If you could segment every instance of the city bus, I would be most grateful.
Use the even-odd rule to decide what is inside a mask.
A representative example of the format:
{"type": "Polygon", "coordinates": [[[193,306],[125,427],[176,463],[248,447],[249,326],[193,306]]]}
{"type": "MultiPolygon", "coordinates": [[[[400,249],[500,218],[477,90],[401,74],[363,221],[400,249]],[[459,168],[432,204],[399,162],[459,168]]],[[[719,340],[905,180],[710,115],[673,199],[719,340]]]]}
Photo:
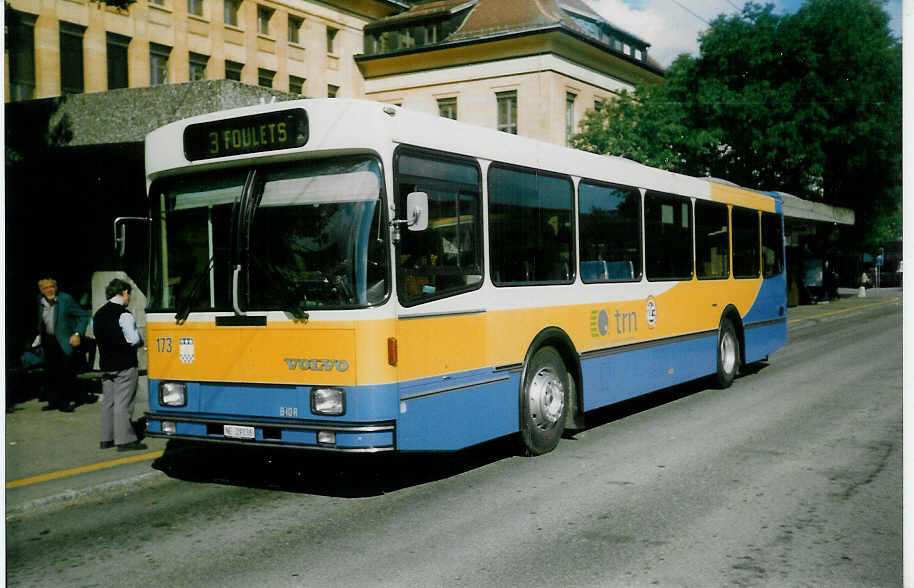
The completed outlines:
{"type": "Polygon", "coordinates": [[[712,179],[690,177],[374,102],[342,99],[312,99],[268,104],[198,116],[167,125],[150,133],[145,141],[150,223],[150,264],[147,313],[149,409],[146,414],[149,437],[349,452],[452,451],[510,435],[527,455],[552,451],[566,430],[581,430],[586,412],[701,377],[727,388],[745,365],[763,360],[786,342],[786,297],[782,208],[779,197],[712,179]]]}

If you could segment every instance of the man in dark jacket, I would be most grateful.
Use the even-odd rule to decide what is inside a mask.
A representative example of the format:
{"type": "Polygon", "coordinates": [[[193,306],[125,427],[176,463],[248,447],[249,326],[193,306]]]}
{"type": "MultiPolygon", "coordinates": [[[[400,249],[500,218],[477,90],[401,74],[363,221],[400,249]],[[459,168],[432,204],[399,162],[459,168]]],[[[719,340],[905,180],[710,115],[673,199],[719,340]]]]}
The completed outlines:
{"type": "Polygon", "coordinates": [[[36,344],[40,343],[44,356],[44,365],[46,392],[49,404],[41,410],[51,410],[58,409],[65,412],[73,412],[70,404],[75,398],[76,388],[74,351],[82,344],[82,336],[89,322],[89,313],[85,310],[69,295],[63,292],[59,292],[56,280],[50,277],[44,277],[37,282],[41,293],[38,298],[37,331],[36,344]]]}
{"type": "Polygon", "coordinates": [[[101,405],[101,420],[100,445],[102,449],[117,446],[118,451],[125,451],[147,449],[146,445],[139,442],[131,421],[136,397],[138,378],[138,365],[136,351],[143,343],[136,326],[135,317],[126,309],[132,289],[129,283],[119,279],[113,279],[106,288],[107,303],[94,314],[93,328],[99,351],[102,374],[103,399],[101,405]]]}

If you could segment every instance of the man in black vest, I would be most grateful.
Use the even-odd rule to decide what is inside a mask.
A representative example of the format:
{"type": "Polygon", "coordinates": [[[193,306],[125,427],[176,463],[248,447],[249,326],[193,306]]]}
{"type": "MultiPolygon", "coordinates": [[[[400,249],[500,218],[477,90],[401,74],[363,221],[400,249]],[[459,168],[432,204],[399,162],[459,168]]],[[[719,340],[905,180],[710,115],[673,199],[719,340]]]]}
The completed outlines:
{"type": "Polygon", "coordinates": [[[146,449],[146,445],[139,442],[131,421],[136,397],[138,378],[138,365],[136,351],[143,343],[136,326],[135,318],[127,309],[132,288],[129,283],[119,279],[113,279],[106,288],[107,303],[94,314],[93,327],[100,355],[100,367],[103,373],[103,397],[101,405],[101,435],[100,447],[104,449],[116,445],[119,452],[146,449]]]}

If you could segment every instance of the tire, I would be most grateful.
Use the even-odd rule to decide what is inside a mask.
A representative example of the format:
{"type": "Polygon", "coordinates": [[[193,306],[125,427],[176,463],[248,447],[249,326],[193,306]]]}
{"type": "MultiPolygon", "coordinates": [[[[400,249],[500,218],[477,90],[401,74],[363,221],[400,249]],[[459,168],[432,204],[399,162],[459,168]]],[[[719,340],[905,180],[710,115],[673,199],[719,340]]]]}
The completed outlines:
{"type": "Polygon", "coordinates": [[[568,374],[560,354],[552,347],[543,347],[535,353],[526,368],[521,394],[521,438],[526,455],[540,455],[553,450],[557,445],[564,431],[566,413],[568,409],[568,374]]]}
{"type": "Polygon", "coordinates": [[[739,373],[740,365],[740,342],[732,322],[728,319],[722,319],[720,326],[717,347],[717,371],[715,379],[718,387],[722,389],[728,388],[739,373]]]}

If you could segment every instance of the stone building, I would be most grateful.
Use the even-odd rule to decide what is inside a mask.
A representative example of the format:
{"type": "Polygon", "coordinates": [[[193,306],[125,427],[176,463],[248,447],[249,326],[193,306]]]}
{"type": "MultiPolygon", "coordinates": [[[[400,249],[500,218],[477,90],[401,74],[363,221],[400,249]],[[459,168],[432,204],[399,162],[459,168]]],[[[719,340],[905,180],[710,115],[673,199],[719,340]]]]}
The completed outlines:
{"type": "Polygon", "coordinates": [[[415,4],[409,10],[381,19],[365,27],[365,51],[355,58],[365,78],[365,97],[559,144],[567,144],[586,110],[597,107],[622,89],[632,90],[636,82],[655,83],[662,81],[663,70],[648,54],[649,43],[610,24],[580,0],[550,0],[501,2],[497,0],[443,0],[415,4]]]}
{"type": "Polygon", "coordinates": [[[639,82],[661,82],[663,70],[648,54],[649,43],[610,24],[580,0],[411,0],[138,0],[119,9],[95,0],[9,0],[7,5],[6,102],[196,81],[229,79],[308,97],[352,97],[378,100],[565,145],[584,112],[639,82]]]}
{"type": "MultiPolygon", "coordinates": [[[[352,58],[363,49],[362,30],[368,24],[409,7],[399,0],[138,0],[120,9],[96,0],[11,0],[7,1],[6,101],[202,80],[229,79],[303,95],[357,97],[363,95],[362,78],[352,58]]],[[[111,3],[130,0],[107,0],[111,3]]]]}

